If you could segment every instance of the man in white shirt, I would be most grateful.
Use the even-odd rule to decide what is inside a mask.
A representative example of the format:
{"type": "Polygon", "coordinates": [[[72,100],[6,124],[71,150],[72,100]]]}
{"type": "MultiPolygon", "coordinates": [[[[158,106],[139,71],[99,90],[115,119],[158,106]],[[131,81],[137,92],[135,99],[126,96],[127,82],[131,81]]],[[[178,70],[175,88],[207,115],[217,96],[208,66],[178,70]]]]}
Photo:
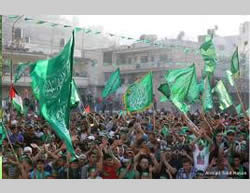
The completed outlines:
{"type": "Polygon", "coordinates": [[[210,146],[210,144],[205,141],[206,140],[196,138],[198,139],[198,143],[196,139],[192,145],[193,153],[194,166],[196,170],[200,170],[204,172],[207,168],[209,164],[210,146]]]}

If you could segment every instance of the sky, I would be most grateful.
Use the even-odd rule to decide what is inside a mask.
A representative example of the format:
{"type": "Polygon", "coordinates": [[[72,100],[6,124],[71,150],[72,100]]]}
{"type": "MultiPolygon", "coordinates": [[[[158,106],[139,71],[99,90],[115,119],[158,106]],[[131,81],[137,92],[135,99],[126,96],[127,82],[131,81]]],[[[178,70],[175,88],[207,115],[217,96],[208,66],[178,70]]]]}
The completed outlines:
{"type": "MultiPolygon", "coordinates": [[[[217,34],[221,36],[226,36],[235,35],[239,34],[239,28],[240,24],[246,21],[250,21],[250,15],[186,15],[79,15],[80,26],[83,27],[99,26],[103,26],[104,32],[127,36],[135,38],[139,38],[141,34],[156,34],[159,39],[167,37],[168,39],[172,38],[176,38],[180,31],[184,31],[185,35],[184,39],[189,40],[197,41],[197,36],[199,35],[206,34],[208,28],[213,28],[216,24],[218,27],[217,34]]],[[[72,20],[72,15],[62,16],[72,20]]]]}

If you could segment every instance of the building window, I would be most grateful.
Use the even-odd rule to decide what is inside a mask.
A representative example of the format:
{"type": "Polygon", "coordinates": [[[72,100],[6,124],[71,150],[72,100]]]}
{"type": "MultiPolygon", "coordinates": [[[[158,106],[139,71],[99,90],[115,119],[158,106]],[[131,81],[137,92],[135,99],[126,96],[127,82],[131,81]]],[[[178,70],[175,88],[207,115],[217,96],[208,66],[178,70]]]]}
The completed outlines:
{"type": "Polygon", "coordinates": [[[121,84],[124,84],[125,83],[125,79],[123,78],[121,78],[121,84]]]}
{"type": "Polygon", "coordinates": [[[107,72],[105,73],[104,74],[105,81],[106,83],[109,79],[111,73],[107,72]]]}
{"type": "Polygon", "coordinates": [[[166,62],[167,60],[167,55],[160,55],[160,61],[162,62],[166,62]]]}
{"type": "Polygon", "coordinates": [[[128,64],[132,64],[132,58],[128,58],[128,64]]]}
{"type": "Polygon", "coordinates": [[[23,30],[20,28],[16,28],[15,31],[15,39],[18,40],[19,40],[23,38],[23,30]]]}
{"type": "Polygon", "coordinates": [[[103,58],[103,62],[107,64],[112,64],[112,52],[104,52],[103,58]]]}
{"type": "Polygon", "coordinates": [[[25,37],[25,43],[30,43],[30,37],[25,37]]]}
{"type": "Polygon", "coordinates": [[[134,62],[137,63],[137,56],[134,57],[134,62]]]}
{"type": "Polygon", "coordinates": [[[65,39],[63,38],[61,38],[60,43],[60,47],[64,47],[65,43],[65,39]]]}
{"type": "Polygon", "coordinates": [[[151,62],[154,62],[154,56],[151,56],[151,62]]]}
{"type": "Polygon", "coordinates": [[[147,63],[148,61],[148,56],[141,56],[140,61],[141,59],[141,63],[147,63]]]}

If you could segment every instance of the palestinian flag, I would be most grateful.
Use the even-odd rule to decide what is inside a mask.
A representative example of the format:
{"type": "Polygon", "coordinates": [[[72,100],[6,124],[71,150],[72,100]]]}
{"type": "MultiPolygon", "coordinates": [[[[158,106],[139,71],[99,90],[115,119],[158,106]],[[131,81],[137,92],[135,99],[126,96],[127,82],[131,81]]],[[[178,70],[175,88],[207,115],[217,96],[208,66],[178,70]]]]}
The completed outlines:
{"type": "Polygon", "coordinates": [[[10,91],[9,95],[11,100],[14,107],[19,113],[23,114],[24,112],[23,104],[23,100],[22,100],[21,96],[18,95],[13,85],[11,85],[10,91]]]}
{"type": "Polygon", "coordinates": [[[90,106],[89,105],[84,109],[84,113],[90,113],[91,111],[90,110],[90,106]]]}

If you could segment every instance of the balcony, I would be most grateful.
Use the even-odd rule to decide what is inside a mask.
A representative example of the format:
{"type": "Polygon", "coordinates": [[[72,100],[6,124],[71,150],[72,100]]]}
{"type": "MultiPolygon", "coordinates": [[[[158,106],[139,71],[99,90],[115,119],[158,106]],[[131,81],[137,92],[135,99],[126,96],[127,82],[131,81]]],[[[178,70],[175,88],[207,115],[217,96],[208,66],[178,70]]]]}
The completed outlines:
{"type": "MultiPolygon", "coordinates": [[[[88,85],[88,78],[84,77],[73,77],[75,80],[76,84],[78,88],[86,88],[88,85]]],[[[22,86],[26,87],[31,85],[31,78],[28,76],[24,76],[22,77],[21,77],[19,81],[14,85],[19,86],[23,87],[22,86]]],[[[11,82],[10,77],[10,75],[4,75],[2,78],[2,85],[5,86],[10,86],[11,82]]],[[[14,75],[13,77],[13,83],[14,81],[14,75]]]]}
{"type": "MultiPolygon", "coordinates": [[[[179,68],[184,67],[189,65],[191,65],[187,63],[169,62],[162,62],[158,61],[160,62],[154,62],[130,64],[120,64],[116,66],[119,67],[122,73],[130,72],[131,73],[135,72],[135,73],[139,72],[148,71],[158,71],[170,69],[175,68],[179,68]]],[[[114,67],[111,65],[107,66],[106,64],[104,67],[104,72],[112,72],[114,71],[114,67]]]]}

